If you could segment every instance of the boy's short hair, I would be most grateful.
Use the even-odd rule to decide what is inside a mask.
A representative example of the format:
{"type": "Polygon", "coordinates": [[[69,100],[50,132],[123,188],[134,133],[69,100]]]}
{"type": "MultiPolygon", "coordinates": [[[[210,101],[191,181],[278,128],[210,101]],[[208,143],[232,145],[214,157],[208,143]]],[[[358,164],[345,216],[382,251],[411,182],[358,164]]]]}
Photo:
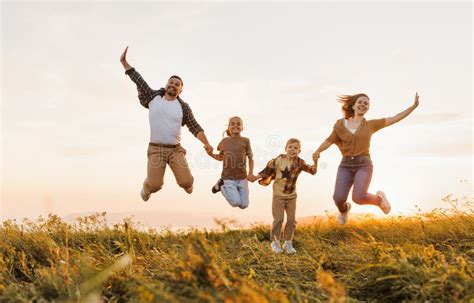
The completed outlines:
{"type": "Polygon", "coordinates": [[[301,149],[301,143],[299,139],[294,138],[290,138],[287,142],[285,148],[285,149],[287,148],[289,144],[297,143],[300,149],[301,149]]]}

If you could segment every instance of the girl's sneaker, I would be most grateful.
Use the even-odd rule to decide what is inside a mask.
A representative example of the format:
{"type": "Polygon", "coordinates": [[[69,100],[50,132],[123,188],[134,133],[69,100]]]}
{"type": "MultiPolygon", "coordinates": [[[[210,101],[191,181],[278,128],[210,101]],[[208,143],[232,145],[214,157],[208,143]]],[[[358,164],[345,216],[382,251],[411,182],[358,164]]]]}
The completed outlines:
{"type": "Polygon", "coordinates": [[[222,179],[218,179],[218,180],[214,186],[213,186],[211,190],[212,190],[212,194],[213,192],[214,194],[220,191],[220,188],[224,183],[222,179]]]}
{"type": "Polygon", "coordinates": [[[282,253],[283,251],[279,242],[275,241],[272,241],[271,246],[271,247],[273,251],[274,252],[278,254],[282,253]]]}
{"type": "Polygon", "coordinates": [[[347,208],[346,212],[342,213],[339,214],[338,219],[339,224],[343,225],[344,224],[348,221],[348,218],[349,212],[351,208],[351,203],[347,202],[347,208]]]}
{"type": "Polygon", "coordinates": [[[143,187],[142,188],[142,189],[140,193],[141,197],[143,200],[144,201],[146,202],[150,197],[150,194],[146,194],[143,187]]]}
{"type": "Polygon", "coordinates": [[[288,255],[289,254],[295,254],[296,252],[296,251],[292,244],[292,241],[285,241],[283,245],[283,249],[285,249],[288,255]]]}

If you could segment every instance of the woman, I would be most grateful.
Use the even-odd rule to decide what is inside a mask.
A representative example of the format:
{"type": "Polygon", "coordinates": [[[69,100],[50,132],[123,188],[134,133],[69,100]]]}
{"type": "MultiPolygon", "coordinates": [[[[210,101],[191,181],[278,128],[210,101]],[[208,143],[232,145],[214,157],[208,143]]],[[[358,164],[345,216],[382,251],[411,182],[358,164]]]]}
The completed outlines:
{"type": "Polygon", "coordinates": [[[347,200],[350,189],[353,186],[352,200],[358,204],[367,204],[379,206],[386,215],[390,212],[391,206],[387,198],[383,192],[379,191],[374,195],[367,192],[370,184],[373,170],[369,149],[372,134],[384,127],[389,126],[407,117],[419,104],[419,96],[417,92],[415,96],[414,104],[407,109],[392,117],[372,120],[366,120],[364,116],[370,108],[370,98],[365,94],[361,93],[354,95],[345,95],[339,97],[339,102],[342,103],[342,110],[344,114],[344,118],[337,120],[331,134],[320,146],[313,154],[313,159],[318,159],[321,153],[335,143],[339,148],[343,157],[338,169],[333,199],[340,212],[338,218],[339,224],[345,224],[348,219],[348,215],[351,208],[351,204],[347,200]]]}

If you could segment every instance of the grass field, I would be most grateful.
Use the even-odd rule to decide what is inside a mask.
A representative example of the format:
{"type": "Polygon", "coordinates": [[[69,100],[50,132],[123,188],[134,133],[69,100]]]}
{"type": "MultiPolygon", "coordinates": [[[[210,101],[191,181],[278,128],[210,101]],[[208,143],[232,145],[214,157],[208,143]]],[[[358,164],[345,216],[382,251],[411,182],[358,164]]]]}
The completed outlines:
{"type": "Polygon", "coordinates": [[[334,218],[316,220],[313,224],[297,227],[294,243],[297,255],[275,255],[270,251],[269,226],[255,226],[249,229],[233,230],[221,222],[221,231],[204,231],[194,230],[183,232],[140,230],[130,221],[112,226],[106,226],[103,213],[81,218],[74,224],[65,223],[56,216],[20,223],[5,221],[0,229],[0,302],[44,301],[121,302],[352,302],[360,301],[387,302],[413,301],[422,302],[474,302],[474,214],[472,202],[464,201],[464,211],[458,210],[458,203],[448,196],[446,200],[454,206],[449,212],[439,210],[415,216],[353,221],[344,226],[339,226],[334,218]]]}

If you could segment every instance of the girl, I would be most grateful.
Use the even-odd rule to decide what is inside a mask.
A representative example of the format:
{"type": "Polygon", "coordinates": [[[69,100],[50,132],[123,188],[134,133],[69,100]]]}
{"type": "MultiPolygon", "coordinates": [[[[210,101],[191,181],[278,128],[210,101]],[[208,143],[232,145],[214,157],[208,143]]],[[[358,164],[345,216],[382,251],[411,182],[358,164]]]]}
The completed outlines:
{"type": "Polygon", "coordinates": [[[248,207],[249,203],[249,197],[248,180],[254,181],[253,168],[254,164],[252,151],[249,139],[240,135],[243,129],[243,120],[236,116],[229,119],[228,127],[224,134],[228,134],[217,146],[218,154],[208,153],[211,157],[219,161],[223,161],[223,170],[220,178],[212,188],[213,193],[220,191],[232,207],[237,207],[244,209],[248,207]],[[249,168],[249,172],[247,175],[246,166],[246,158],[248,158],[249,168]]]}
{"type": "Polygon", "coordinates": [[[419,105],[419,96],[417,92],[415,96],[414,104],[407,109],[392,117],[372,120],[366,120],[364,117],[368,111],[370,106],[370,98],[365,94],[362,93],[354,95],[345,95],[339,97],[339,101],[342,105],[343,118],[336,121],[331,134],[320,146],[313,155],[313,159],[318,159],[321,152],[329,148],[332,144],[336,144],[340,150],[343,157],[338,169],[333,199],[340,212],[338,218],[339,224],[345,224],[348,219],[348,215],[351,208],[351,203],[347,202],[348,194],[353,185],[352,200],[358,204],[366,204],[379,206],[386,215],[391,211],[391,205],[383,192],[379,191],[374,195],[367,192],[370,184],[373,170],[373,166],[370,157],[369,147],[372,134],[383,128],[391,125],[401,120],[409,115],[419,105]]]}

